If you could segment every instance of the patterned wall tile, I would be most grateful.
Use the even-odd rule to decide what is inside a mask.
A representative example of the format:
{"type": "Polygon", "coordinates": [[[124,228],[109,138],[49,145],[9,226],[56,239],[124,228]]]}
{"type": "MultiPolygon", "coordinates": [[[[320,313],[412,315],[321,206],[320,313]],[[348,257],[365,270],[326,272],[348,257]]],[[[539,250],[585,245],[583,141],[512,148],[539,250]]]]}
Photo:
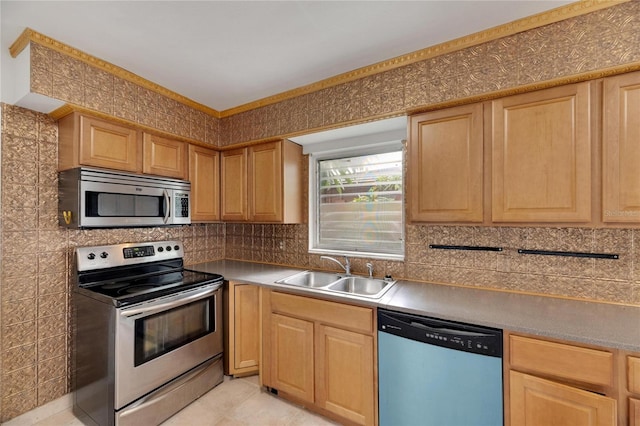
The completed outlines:
{"type": "Polygon", "coordinates": [[[31,298],[20,298],[22,299],[6,300],[2,302],[2,311],[1,322],[3,326],[7,326],[22,322],[30,322],[35,320],[36,312],[36,307],[35,300],[31,298]]]}
{"type": "Polygon", "coordinates": [[[1,324],[3,337],[2,344],[2,350],[5,351],[18,346],[34,343],[36,340],[36,326],[35,321],[28,321],[9,325],[1,324]]]}
{"type": "Polygon", "coordinates": [[[37,348],[38,364],[49,359],[64,356],[68,353],[68,349],[66,337],[66,334],[61,334],[54,337],[46,338],[37,340],[37,348]]]}
{"type": "Polygon", "coordinates": [[[37,397],[37,401],[38,405],[43,405],[47,403],[55,400],[63,396],[69,392],[68,380],[64,377],[60,377],[45,382],[39,383],[37,397]]]}
{"type": "Polygon", "coordinates": [[[54,74],[53,79],[52,97],[67,102],[80,105],[84,105],[84,88],[81,81],[63,76],[64,75],[54,74]]]}
{"type": "Polygon", "coordinates": [[[30,70],[30,83],[31,91],[44,95],[44,96],[53,97],[53,75],[51,71],[46,69],[33,66],[30,70]]]}
{"type": "Polygon", "coordinates": [[[20,299],[24,298],[35,299],[37,292],[37,280],[36,276],[24,276],[10,277],[4,277],[0,285],[0,294],[2,295],[2,299],[7,301],[20,299]]]}
{"type": "Polygon", "coordinates": [[[36,389],[34,388],[27,391],[15,394],[2,399],[2,412],[0,415],[0,421],[7,421],[36,407],[37,405],[37,396],[36,389]]]}
{"type": "Polygon", "coordinates": [[[8,373],[22,368],[36,364],[36,347],[33,343],[31,344],[23,345],[14,347],[5,351],[2,358],[3,364],[3,371],[8,373]]]}
{"type": "Polygon", "coordinates": [[[14,371],[2,374],[2,381],[3,385],[2,390],[2,397],[3,399],[15,394],[23,392],[27,390],[35,389],[36,385],[36,365],[30,365],[14,371]]]}

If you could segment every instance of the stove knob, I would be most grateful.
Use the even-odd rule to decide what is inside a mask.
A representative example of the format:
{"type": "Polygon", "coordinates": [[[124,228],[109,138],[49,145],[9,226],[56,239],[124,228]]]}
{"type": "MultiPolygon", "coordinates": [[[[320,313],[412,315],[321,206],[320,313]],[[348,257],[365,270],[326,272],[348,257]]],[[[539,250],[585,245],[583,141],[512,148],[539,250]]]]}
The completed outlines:
{"type": "Polygon", "coordinates": [[[93,253],[89,253],[87,256],[88,259],[90,260],[94,260],[95,258],[95,254],[93,253]]]}
{"type": "Polygon", "coordinates": [[[167,251],[171,251],[172,250],[171,246],[167,246],[166,249],[167,251]]]}
{"type": "Polygon", "coordinates": [[[108,253],[106,252],[102,252],[100,255],[100,256],[102,259],[106,259],[108,257],[108,253]]]}
{"type": "Polygon", "coordinates": [[[163,252],[164,250],[164,248],[160,246],[160,247],[157,248],[158,253],[159,252],[163,252]]]}
{"type": "Polygon", "coordinates": [[[180,250],[180,246],[179,245],[175,245],[174,248],[174,250],[178,251],[180,250]]]}

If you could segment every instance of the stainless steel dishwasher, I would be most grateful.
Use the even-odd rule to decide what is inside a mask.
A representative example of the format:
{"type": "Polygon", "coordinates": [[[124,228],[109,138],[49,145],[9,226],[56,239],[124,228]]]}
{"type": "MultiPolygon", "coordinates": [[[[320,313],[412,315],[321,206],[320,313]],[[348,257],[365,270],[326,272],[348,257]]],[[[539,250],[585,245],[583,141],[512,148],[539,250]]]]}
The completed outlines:
{"type": "Polygon", "coordinates": [[[503,426],[503,409],[502,334],[501,330],[380,309],[378,313],[379,412],[379,426],[503,426]]]}

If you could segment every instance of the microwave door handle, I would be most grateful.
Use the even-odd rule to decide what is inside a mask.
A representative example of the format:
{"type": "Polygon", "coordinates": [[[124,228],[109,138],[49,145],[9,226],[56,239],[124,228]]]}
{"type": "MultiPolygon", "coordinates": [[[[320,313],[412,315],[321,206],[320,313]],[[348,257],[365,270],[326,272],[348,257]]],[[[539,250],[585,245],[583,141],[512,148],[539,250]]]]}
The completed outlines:
{"type": "Polygon", "coordinates": [[[169,220],[171,213],[171,197],[168,190],[165,189],[164,192],[163,196],[165,207],[165,213],[163,221],[165,224],[169,222],[169,220]]]}

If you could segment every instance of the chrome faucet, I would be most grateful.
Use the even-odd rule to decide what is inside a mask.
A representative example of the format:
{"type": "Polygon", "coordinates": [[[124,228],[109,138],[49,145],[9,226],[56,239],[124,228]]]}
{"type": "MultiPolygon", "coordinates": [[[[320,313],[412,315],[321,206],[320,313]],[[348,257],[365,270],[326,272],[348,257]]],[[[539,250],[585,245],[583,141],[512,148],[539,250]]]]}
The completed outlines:
{"type": "Polygon", "coordinates": [[[373,277],[373,264],[371,263],[366,263],[366,265],[365,265],[368,271],[368,275],[370,279],[371,278],[373,277]]]}
{"type": "Polygon", "coordinates": [[[351,267],[349,259],[345,255],[345,263],[344,265],[338,260],[333,257],[329,256],[321,256],[320,259],[323,259],[330,260],[338,264],[345,272],[346,277],[351,275],[351,267]]]}

